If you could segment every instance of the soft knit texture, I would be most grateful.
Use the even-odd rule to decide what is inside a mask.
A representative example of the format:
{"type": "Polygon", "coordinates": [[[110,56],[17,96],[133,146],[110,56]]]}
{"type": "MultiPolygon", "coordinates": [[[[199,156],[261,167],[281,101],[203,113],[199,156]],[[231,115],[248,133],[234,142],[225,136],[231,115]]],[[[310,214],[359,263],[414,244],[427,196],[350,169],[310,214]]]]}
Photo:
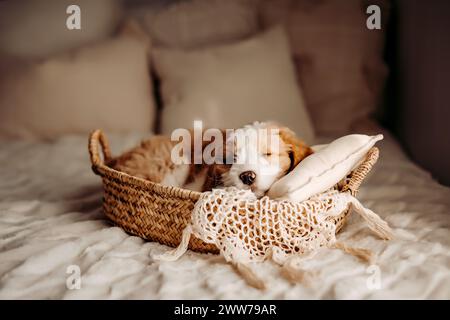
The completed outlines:
{"type": "Polygon", "coordinates": [[[348,192],[341,192],[332,189],[303,202],[296,202],[271,200],[267,197],[258,200],[252,191],[231,187],[224,189],[216,189],[211,192],[205,192],[196,204],[192,213],[192,221],[183,232],[181,243],[177,248],[154,258],[173,261],[177,259],[186,252],[191,234],[208,243],[215,244],[227,262],[233,263],[249,284],[259,288],[263,287],[257,277],[253,275],[247,265],[253,262],[261,262],[269,258],[278,264],[283,265],[291,258],[313,253],[322,247],[331,247],[340,249],[361,259],[370,260],[372,254],[365,249],[351,248],[342,244],[336,243],[336,226],[333,219],[337,217],[350,206],[367,221],[369,228],[382,239],[389,239],[393,237],[392,232],[387,223],[370,210],[363,207],[361,203],[348,192]]]}

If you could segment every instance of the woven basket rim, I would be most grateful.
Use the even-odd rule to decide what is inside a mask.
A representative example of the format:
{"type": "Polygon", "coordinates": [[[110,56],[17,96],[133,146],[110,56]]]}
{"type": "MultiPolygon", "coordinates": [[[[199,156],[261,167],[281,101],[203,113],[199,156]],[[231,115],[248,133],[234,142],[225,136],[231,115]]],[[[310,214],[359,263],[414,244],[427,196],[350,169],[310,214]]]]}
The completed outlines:
{"type": "MultiPolygon", "coordinates": [[[[134,176],[128,174],[114,169],[107,164],[113,159],[111,153],[108,141],[105,135],[101,129],[97,129],[90,134],[89,141],[89,153],[93,172],[102,177],[106,175],[119,180],[123,183],[137,187],[147,191],[152,191],[162,195],[170,195],[184,199],[198,200],[201,196],[202,192],[195,191],[178,187],[165,185],[155,182],[134,176]],[[103,156],[103,161],[100,155],[99,148],[100,146],[103,156]]],[[[378,159],[380,150],[376,147],[372,147],[367,153],[364,161],[355,169],[351,173],[352,175],[349,181],[343,187],[342,191],[349,191],[354,195],[358,192],[359,186],[378,159]]]]}
{"type": "Polygon", "coordinates": [[[190,190],[178,187],[165,185],[138,177],[127,174],[127,173],[116,170],[107,164],[111,162],[112,158],[110,151],[108,140],[101,130],[96,130],[91,133],[89,141],[89,150],[92,169],[94,173],[102,177],[109,174],[109,178],[119,179],[122,183],[132,185],[133,187],[137,187],[147,191],[152,191],[162,195],[172,195],[184,199],[188,199],[197,200],[201,197],[202,193],[197,191],[190,190]],[[99,151],[99,145],[102,148],[103,160],[101,159],[99,151]]]}
{"type": "Polygon", "coordinates": [[[128,174],[114,169],[105,164],[99,165],[93,165],[92,168],[95,174],[102,176],[109,174],[109,178],[114,178],[120,180],[122,184],[127,184],[147,191],[151,191],[155,192],[159,194],[169,194],[175,196],[179,198],[186,199],[198,200],[201,196],[202,192],[195,191],[178,187],[165,185],[155,182],[134,176],[128,174]]]}

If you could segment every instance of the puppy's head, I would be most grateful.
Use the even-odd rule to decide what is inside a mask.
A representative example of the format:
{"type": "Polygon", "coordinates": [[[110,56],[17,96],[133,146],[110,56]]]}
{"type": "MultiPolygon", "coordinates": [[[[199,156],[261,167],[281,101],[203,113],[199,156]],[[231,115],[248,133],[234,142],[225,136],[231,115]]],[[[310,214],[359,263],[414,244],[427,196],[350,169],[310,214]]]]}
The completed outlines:
{"type": "Polygon", "coordinates": [[[227,145],[227,150],[232,151],[234,160],[232,165],[220,173],[222,182],[224,186],[235,186],[242,189],[251,189],[258,197],[262,197],[269,189],[272,184],[290,171],[303,159],[313,152],[304,142],[297,138],[293,132],[288,128],[272,123],[262,123],[256,122],[251,125],[249,125],[235,131],[227,145]],[[228,147],[232,144],[232,148],[228,147]]]}

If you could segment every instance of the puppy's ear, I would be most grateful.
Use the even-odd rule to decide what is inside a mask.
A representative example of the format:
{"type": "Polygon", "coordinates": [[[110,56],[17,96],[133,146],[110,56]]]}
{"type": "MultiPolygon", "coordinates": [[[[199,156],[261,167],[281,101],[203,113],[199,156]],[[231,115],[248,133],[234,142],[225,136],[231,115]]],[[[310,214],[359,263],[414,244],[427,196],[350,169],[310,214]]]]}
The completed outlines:
{"type": "Polygon", "coordinates": [[[224,174],[230,170],[230,165],[220,164],[212,164],[214,165],[209,165],[207,170],[206,175],[205,181],[202,188],[202,192],[209,191],[220,186],[224,185],[223,177],[224,179],[224,174]]]}
{"type": "Polygon", "coordinates": [[[308,156],[313,153],[313,150],[297,137],[293,131],[286,127],[279,127],[279,133],[280,137],[287,146],[288,148],[288,152],[291,162],[290,167],[288,171],[292,171],[298,163],[308,156]]]}

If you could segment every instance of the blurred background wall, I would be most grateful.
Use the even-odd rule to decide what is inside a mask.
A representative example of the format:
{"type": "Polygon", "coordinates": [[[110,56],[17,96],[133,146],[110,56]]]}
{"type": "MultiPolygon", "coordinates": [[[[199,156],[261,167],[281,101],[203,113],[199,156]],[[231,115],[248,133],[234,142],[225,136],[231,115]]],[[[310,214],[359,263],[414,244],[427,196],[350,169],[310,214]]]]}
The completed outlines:
{"type": "MultiPolygon", "coordinates": [[[[383,124],[397,136],[412,159],[429,171],[443,184],[450,185],[450,105],[448,96],[450,91],[450,0],[392,0],[392,12],[388,30],[388,36],[385,57],[390,68],[390,74],[386,88],[385,101],[378,115],[383,124]]],[[[131,7],[149,3],[156,6],[164,6],[180,0],[124,0],[126,6],[131,7]]],[[[17,18],[4,10],[7,2],[0,1],[4,5],[0,11],[0,32],[3,25],[17,18]]],[[[113,15],[105,10],[101,4],[106,4],[108,0],[96,1],[98,8],[95,14],[113,15]]],[[[37,41],[28,41],[33,35],[22,35],[24,50],[37,41]]],[[[106,23],[92,25],[93,29],[104,28],[107,32],[111,26],[106,23]]],[[[40,27],[58,30],[51,24],[61,22],[48,20],[46,25],[40,27]]],[[[53,37],[37,40],[39,50],[44,40],[53,41],[53,37]]],[[[31,10],[30,16],[23,19],[34,16],[31,10]]]]}
{"type": "Polygon", "coordinates": [[[391,74],[388,82],[383,123],[396,134],[411,157],[420,165],[429,171],[443,184],[450,185],[450,34],[450,1],[442,0],[423,1],[419,0],[399,0],[394,2],[394,13],[391,21],[386,56],[391,69],[391,74]]]}
{"type": "MultiPolygon", "coordinates": [[[[414,161],[427,170],[442,184],[450,185],[450,48],[450,0],[391,0],[392,12],[388,26],[387,43],[385,57],[390,68],[390,73],[385,90],[385,101],[379,113],[379,118],[384,125],[393,132],[402,143],[408,154],[414,161]]],[[[126,0],[125,4],[131,6],[145,3],[150,0],[126,0]]],[[[177,0],[156,0],[158,4],[165,5],[177,0]]]]}

